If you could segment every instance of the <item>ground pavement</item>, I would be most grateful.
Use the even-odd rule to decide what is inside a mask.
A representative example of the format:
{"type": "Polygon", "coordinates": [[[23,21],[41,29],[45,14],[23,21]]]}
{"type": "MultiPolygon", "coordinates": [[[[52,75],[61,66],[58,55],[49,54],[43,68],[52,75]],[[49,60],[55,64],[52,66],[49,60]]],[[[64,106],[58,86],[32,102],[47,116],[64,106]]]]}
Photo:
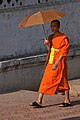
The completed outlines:
{"type": "Polygon", "coordinates": [[[75,97],[70,97],[72,102],[72,106],[71,107],[61,108],[63,107],[58,107],[58,103],[61,103],[63,100],[64,96],[59,94],[57,96],[57,94],[52,97],[45,95],[43,101],[43,108],[34,108],[31,106],[29,106],[29,103],[36,100],[38,96],[38,93],[36,92],[24,90],[19,91],[5,94],[0,94],[0,120],[80,120],[80,99],[79,95],[78,97],[73,96],[75,97]]]}

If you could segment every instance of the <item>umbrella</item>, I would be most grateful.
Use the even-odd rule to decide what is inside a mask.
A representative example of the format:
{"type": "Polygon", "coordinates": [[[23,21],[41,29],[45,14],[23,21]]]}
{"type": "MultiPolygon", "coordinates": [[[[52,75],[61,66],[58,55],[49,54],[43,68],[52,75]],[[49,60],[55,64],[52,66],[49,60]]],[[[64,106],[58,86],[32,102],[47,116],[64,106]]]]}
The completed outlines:
{"type": "MultiPolygon", "coordinates": [[[[40,11],[36,13],[31,15],[32,16],[27,16],[19,23],[18,28],[29,27],[30,26],[42,24],[42,25],[56,19],[58,19],[63,17],[67,14],[61,11],[55,10],[43,10],[45,11],[40,11]]],[[[45,34],[45,30],[43,25],[44,32],[45,34]]]]}

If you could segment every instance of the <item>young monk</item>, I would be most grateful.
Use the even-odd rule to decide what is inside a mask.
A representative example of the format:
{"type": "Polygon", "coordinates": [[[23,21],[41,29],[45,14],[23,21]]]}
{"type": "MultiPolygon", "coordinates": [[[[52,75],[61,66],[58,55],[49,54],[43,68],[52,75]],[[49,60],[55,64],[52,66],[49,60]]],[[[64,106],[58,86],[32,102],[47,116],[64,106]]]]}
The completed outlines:
{"type": "Polygon", "coordinates": [[[58,20],[53,20],[51,23],[51,29],[54,34],[53,34],[48,37],[49,38],[44,40],[44,44],[46,44],[48,49],[47,59],[46,61],[46,65],[43,77],[38,91],[39,92],[39,96],[37,101],[29,104],[32,106],[38,107],[42,107],[42,102],[44,94],[46,94],[50,96],[53,96],[56,91],[61,92],[65,92],[65,98],[63,103],[58,106],[63,107],[67,107],[71,105],[69,95],[69,87],[67,77],[67,70],[66,61],[66,57],[69,51],[69,40],[67,36],[59,31],[60,25],[60,21],[58,20]]]}

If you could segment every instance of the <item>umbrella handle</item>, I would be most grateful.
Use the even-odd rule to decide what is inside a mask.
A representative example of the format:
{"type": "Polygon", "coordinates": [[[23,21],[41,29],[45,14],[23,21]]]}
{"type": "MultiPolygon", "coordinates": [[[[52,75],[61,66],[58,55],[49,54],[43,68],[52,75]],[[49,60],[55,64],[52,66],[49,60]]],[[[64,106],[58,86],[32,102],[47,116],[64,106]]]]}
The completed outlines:
{"type": "Polygon", "coordinates": [[[45,31],[45,28],[43,23],[42,25],[43,29],[46,40],[48,36],[47,35],[45,31]]]}

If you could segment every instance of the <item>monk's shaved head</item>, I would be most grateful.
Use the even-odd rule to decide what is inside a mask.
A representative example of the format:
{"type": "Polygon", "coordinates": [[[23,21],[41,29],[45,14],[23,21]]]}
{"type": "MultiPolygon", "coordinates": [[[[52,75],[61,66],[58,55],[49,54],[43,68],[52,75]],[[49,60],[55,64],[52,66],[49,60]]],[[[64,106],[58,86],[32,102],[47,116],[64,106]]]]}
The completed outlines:
{"type": "Polygon", "coordinates": [[[60,26],[60,21],[58,20],[55,20],[51,21],[51,25],[54,21],[55,22],[59,25],[57,26],[60,26]]]}

